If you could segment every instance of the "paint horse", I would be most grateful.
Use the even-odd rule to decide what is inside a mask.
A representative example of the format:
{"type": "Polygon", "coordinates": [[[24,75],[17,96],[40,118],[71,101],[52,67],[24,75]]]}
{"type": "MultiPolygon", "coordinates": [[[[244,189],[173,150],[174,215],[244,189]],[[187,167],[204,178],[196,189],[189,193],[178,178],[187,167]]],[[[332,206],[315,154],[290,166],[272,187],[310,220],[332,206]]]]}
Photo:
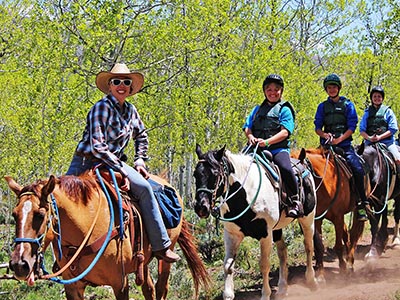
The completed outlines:
{"type": "MultiPolygon", "coordinates": [[[[148,265],[152,258],[152,252],[144,230],[138,235],[133,234],[125,223],[126,218],[121,222],[115,216],[119,205],[110,201],[94,176],[86,173],[80,176],[62,176],[58,178],[51,176],[47,179],[22,187],[10,177],[6,177],[9,186],[17,196],[18,202],[13,211],[16,227],[15,247],[11,256],[10,267],[17,279],[26,281],[28,285],[33,285],[36,279],[49,279],[64,284],[67,300],[83,300],[86,285],[96,286],[107,285],[111,286],[117,300],[129,300],[128,274],[136,272],[136,283],[142,286],[142,291],[146,300],[155,299],[166,299],[168,288],[168,281],[171,265],[159,260],[158,279],[155,287],[150,274],[148,265]],[[52,274],[43,275],[42,266],[44,253],[49,243],[53,244],[56,260],[55,266],[62,269],[52,274]],[[132,245],[137,241],[143,246],[136,251],[132,245]],[[55,279],[51,275],[59,274],[62,270],[62,279],[55,279]],[[117,234],[121,229],[124,239],[117,234]]],[[[182,216],[179,226],[168,230],[172,242],[171,249],[178,242],[188,263],[195,285],[196,295],[200,284],[208,285],[208,274],[199,256],[187,223],[182,216]]],[[[164,185],[169,185],[164,179],[151,175],[152,179],[164,185]]]]}
{"type": "MultiPolygon", "coordinates": [[[[224,273],[225,282],[223,296],[225,300],[234,300],[234,287],[233,276],[234,262],[240,245],[243,239],[248,236],[259,240],[261,249],[260,262],[260,267],[263,277],[262,300],[269,300],[272,292],[269,285],[270,257],[273,244],[273,231],[280,261],[278,290],[274,299],[286,297],[288,285],[287,249],[282,236],[282,229],[293,221],[293,218],[286,217],[286,211],[280,209],[280,197],[279,190],[259,163],[251,155],[241,154],[233,154],[224,147],[219,150],[213,150],[203,154],[200,145],[196,145],[196,152],[199,160],[194,171],[194,175],[196,186],[196,197],[195,212],[200,218],[207,218],[210,213],[224,221],[224,242],[225,246],[224,273]],[[218,207],[216,201],[220,196],[225,198],[218,207]]],[[[305,208],[305,216],[298,219],[304,235],[305,252],[307,257],[305,274],[307,285],[312,289],[317,289],[317,284],[312,264],[315,202],[316,198],[314,184],[311,173],[303,180],[307,198],[305,208]]]]}
{"type": "MultiPolygon", "coordinates": [[[[337,255],[339,262],[339,268],[341,273],[346,273],[348,269],[353,270],[354,262],[354,256],[357,243],[364,229],[364,222],[357,221],[356,207],[359,197],[357,192],[352,183],[352,178],[348,168],[342,158],[331,149],[325,149],[321,147],[319,148],[303,149],[297,152],[292,151],[292,157],[304,156],[304,150],[306,153],[306,158],[311,164],[316,187],[317,199],[317,203],[315,221],[315,233],[314,242],[316,258],[316,269],[317,277],[320,282],[324,282],[325,278],[323,262],[324,246],[322,242],[322,223],[325,218],[333,223],[335,231],[335,242],[334,249],[337,255]],[[352,226],[350,232],[345,222],[345,215],[349,213],[353,213],[352,226]]],[[[367,183],[366,187],[370,187],[367,183]]]]}
{"type": "Polygon", "coordinates": [[[357,147],[357,151],[368,165],[371,190],[369,197],[369,201],[372,209],[372,213],[369,219],[370,223],[372,240],[370,249],[365,258],[368,260],[378,258],[384,251],[388,241],[389,236],[388,229],[388,200],[394,199],[394,215],[395,223],[393,239],[393,245],[400,244],[399,228],[400,212],[400,180],[396,174],[396,168],[393,156],[384,144],[376,143],[366,146],[363,142],[361,145],[357,147]]]}

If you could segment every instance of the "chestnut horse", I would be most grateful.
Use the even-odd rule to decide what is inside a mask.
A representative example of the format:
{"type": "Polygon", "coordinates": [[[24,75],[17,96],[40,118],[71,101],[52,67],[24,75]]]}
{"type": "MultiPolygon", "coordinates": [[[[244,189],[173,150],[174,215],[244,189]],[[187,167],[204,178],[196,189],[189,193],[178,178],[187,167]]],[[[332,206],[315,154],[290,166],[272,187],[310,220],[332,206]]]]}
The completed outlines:
{"type": "Polygon", "coordinates": [[[388,230],[388,206],[390,198],[394,200],[394,215],[395,223],[392,243],[397,246],[400,242],[399,230],[400,212],[400,180],[396,173],[396,167],[394,163],[394,159],[389,150],[383,144],[377,143],[365,146],[363,142],[357,149],[357,153],[363,157],[369,168],[369,176],[371,187],[371,193],[369,196],[369,201],[372,208],[372,213],[369,219],[370,223],[372,240],[370,250],[365,256],[366,260],[378,258],[385,250],[388,240],[389,235],[388,230]]]}
{"type": "MultiPolygon", "coordinates": [[[[315,219],[315,228],[316,234],[314,238],[317,278],[321,281],[325,280],[323,265],[324,246],[322,243],[322,223],[325,218],[333,223],[335,230],[335,242],[334,249],[337,255],[339,262],[339,268],[341,273],[346,273],[348,268],[353,271],[354,265],[354,256],[357,243],[364,229],[364,222],[357,221],[356,206],[359,198],[352,181],[351,175],[341,166],[346,163],[331,149],[325,149],[321,147],[317,148],[306,149],[306,157],[311,164],[316,187],[317,199],[317,203],[315,219]],[[349,213],[353,213],[352,224],[350,232],[345,221],[345,215],[349,213]]],[[[298,157],[304,149],[299,152],[292,150],[292,157],[298,157]]]]}
{"type": "MultiPolygon", "coordinates": [[[[166,299],[168,290],[168,281],[171,265],[161,260],[158,263],[158,279],[155,287],[147,265],[152,260],[152,252],[143,229],[143,249],[139,252],[138,260],[131,245],[130,230],[126,228],[121,230],[121,235],[115,234],[111,237],[110,232],[118,231],[120,222],[117,217],[113,222],[114,209],[118,213],[118,205],[110,201],[93,174],[86,173],[80,176],[62,176],[57,178],[53,176],[45,180],[39,180],[32,184],[22,187],[10,177],[5,177],[11,190],[18,196],[18,202],[13,211],[16,227],[16,244],[11,256],[10,267],[18,279],[27,281],[27,285],[33,285],[37,278],[49,279],[41,271],[43,254],[50,242],[53,244],[57,265],[63,270],[62,279],[54,280],[64,284],[67,300],[83,300],[86,285],[98,286],[105,285],[111,286],[117,300],[129,300],[128,274],[135,272],[137,284],[141,285],[145,300],[156,299],[166,299]],[[91,245],[83,249],[76,258],[72,253],[78,251],[82,244],[91,245]],[[64,265],[73,263],[63,271],[64,265]],[[144,260],[140,261],[140,254],[144,260]],[[72,263],[71,255],[75,259],[72,263]],[[93,248],[97,248],[92,251],[87,251],[93,248]]],[[[198,255],[194,239],[189,230],[189,225],[182,215],[180,223],[177,227],[167,230],[172,241],[171,250],[178,243],[188,263],[193,279],[197,297],[199,285],[208,286],[209,278],[202,261],[198,255]]],[[[164,185],[169,185],[163,178],[152,175],[152,179],[164,185]]],[[[182,199],[179,197],[181,205],[183,207],[182,199]]]]}
{"type": "MultiPolygon", "coordinates": [[[[199,145],[197,145],[196,152],[199,159],[194,172],[196,188],[196,197],[195,212],[200,218],[207,218],[211,214],[224,222],[224,241],[225,247],[224,270],[225,285],[223,295],[224,300],[234,300],[234,264],[239,247],[245,236],[257,239],[260,244],[261,252],[259,264],[263,279],[261,300],[270,300],[271,290],[269,285],[270,257],[274,241],[278,251],[278,255],[280,263],[278,289],[274,299],[283,298],[287,295],[288,282],[287,249],[282,234],[282,229],[289,225],[294,219],[286,216],[285,210],[280,210],[280,182],[268,176],[269,172],[262,167],[256,156],[247,155],[242,153],[234,154],[224,148],[209,151],[203,154],[199,145]],[[219,206],[216,201],[219,197],[223,198],[219,206]]],[[[315,203],[316,199],[314,181],[311,174],[304,165],[298,167],[302,190],[305,195],[304,216],[297,219],[303,233],[306,258],[306,284],[312,290],[317,288],[314,270],[312,265],[315,203]]]]}

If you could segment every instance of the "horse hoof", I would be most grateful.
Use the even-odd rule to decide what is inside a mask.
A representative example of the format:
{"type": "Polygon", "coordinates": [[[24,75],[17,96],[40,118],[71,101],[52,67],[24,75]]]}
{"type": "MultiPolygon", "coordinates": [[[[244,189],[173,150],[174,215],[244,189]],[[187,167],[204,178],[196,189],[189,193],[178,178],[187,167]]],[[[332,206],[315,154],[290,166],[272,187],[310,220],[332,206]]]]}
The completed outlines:
{"type": "Polygon", "coordinates": [[[393,239],[392,244],[393,247],[400,245],[400,238],[398,237],[397,237],[393,239]]]}

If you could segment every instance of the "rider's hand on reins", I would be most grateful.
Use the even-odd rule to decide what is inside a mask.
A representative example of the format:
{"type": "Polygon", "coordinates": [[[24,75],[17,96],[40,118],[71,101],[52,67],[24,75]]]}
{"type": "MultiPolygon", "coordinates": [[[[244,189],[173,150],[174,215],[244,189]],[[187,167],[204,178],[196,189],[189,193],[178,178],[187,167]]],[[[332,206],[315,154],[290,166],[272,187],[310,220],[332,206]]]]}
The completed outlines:
{"type": "Polygon", "coordinates": [[[334,137],[331,133],[325,133],[324,135],[325,143],[326,145],[331,144],[333,143],[334,137]]]}
{"type": "Polygon", "coordinates": [[[147,170],[144,166],[136,166],[136,170],[146,179],[150,178],[149,177],[149,174],[147,170]]]}
{"type": "Polygon", "coordinates": [[[375,143],[379,141],[381,139],[375,134],[371,136],[370,135],[369,140],[370,142],[375,143]]]}
{"type": "Polygon", "coordinates": [[[130,187],[130,183],[128,178],[127,177],[123,177],[122,185],[121,186],[121,190],[126,191],[126,192],[129,191],[130,187]]]}

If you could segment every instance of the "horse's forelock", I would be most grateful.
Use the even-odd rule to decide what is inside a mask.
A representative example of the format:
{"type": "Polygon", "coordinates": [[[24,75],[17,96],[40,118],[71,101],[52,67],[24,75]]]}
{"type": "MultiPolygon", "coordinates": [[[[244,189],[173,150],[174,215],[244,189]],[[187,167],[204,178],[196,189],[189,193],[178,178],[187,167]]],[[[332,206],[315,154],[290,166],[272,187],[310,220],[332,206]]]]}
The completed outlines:
{"type": "Polygon", "coordinates": [[[47,181],[41,180],[39,180],[35,182],[22,188],[20,193],[18,194],[21,195],[25,193],[32,193],[40,199],[41,197],[41,190],[47,181]]]}
{"type": "Polygon", "coordinates": [[[219,161],[217,161],[215,157],[216,153],[216,151],[210,151],[204,154],[204,158],[211,166],[213,170],[215,170],[219,171],[219,161]]]}

